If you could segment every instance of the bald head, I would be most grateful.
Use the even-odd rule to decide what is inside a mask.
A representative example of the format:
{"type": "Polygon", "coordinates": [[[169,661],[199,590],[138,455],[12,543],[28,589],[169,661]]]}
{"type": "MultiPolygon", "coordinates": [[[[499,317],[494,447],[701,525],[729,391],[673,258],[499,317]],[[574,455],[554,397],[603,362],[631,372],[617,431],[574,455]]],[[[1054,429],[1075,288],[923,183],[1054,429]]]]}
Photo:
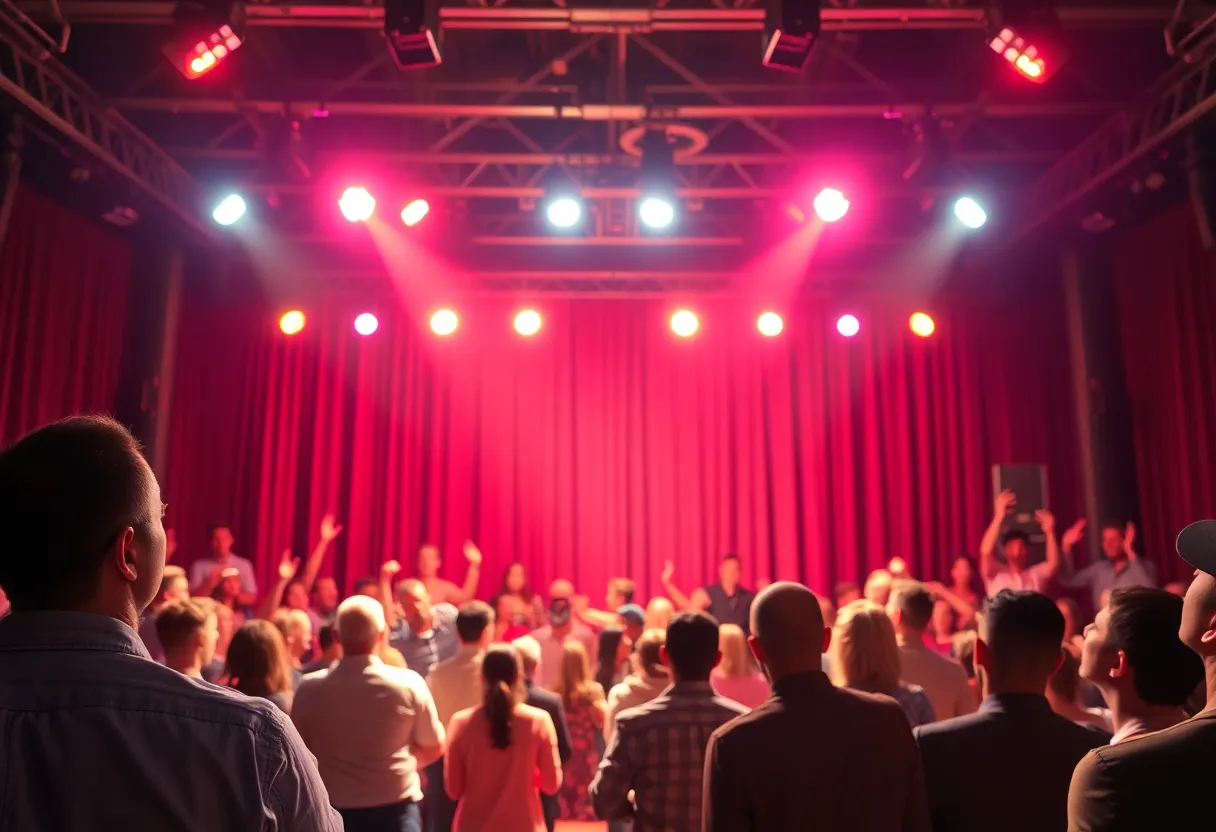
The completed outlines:
{"type": "Polygon", "coordinates": [[[803,585],[792,582],[783,581],[772,584],[757,595],[751,610],[751,628],[754,653],[774,679],[787,675],[821,668],[821,654],[826,647],[825,626],[819,602],[815,595],[803,585]]]}
{"type": "Polygon", "coordinates": [[[571,581],[564,579],[556,579],[550,584],[549,591],[549,595],[550,599],[556,599],[561,598],[568,599],[574,596],[574,587],[571,581]]]}
{"type": "Polygon", "coordinates": [[[386,621],[382,605],[375,599],[361,595],[355,595],[342,602],[337,609],[337,631],[345,655],[366,655],[374,653],[378,648],[381,636],[386,631],[386,621]]]}

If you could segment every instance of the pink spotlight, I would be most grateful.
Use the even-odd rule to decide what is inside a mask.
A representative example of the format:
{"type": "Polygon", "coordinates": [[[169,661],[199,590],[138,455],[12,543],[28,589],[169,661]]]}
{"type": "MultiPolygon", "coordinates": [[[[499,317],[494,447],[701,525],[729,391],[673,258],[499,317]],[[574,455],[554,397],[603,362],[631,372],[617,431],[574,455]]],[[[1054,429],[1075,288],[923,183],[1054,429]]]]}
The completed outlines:
{"type": "Polygon", "coordinates": [[[363,336],[369,336],[375,333],[378,328],[378,320],[376,316],[368,311],[360,314],[355,318],[354,327],[357,333],[363,336]]]}
{"type": "Polygon", "coordinates": [[[428,201],[424,199],[415,199],[407,204],[403,209],[401,213],[401,218],[404,224],[408,227],[413,227],[423,220],[428,214],[430,209],[428,201]]]}
{"type": "Polygon", "coordinates": [[[832,223],[842,219],[849,210],[850,204],[848,200],[842,192],[833,188],[824,188],[814,197],[813,204],[816,215],[825,222],[832,223]]]}
{"type": "Polygon", "coordinates": [[[839,334],[845,337],[852,337],[857,335],[860,330],[860,323],[857,317],[851,314],[846,314],[838,318],[836,325],[837,330],[839,334]]]}
{"type": "Polygon", "coordinates": [[[376,202],[374,198],[366,188],[360,187],[350,187],[345,190],[338,202],[339,207],[344,217],[352,223],[363,222],[367,221],[374,213],[376,202]]]}

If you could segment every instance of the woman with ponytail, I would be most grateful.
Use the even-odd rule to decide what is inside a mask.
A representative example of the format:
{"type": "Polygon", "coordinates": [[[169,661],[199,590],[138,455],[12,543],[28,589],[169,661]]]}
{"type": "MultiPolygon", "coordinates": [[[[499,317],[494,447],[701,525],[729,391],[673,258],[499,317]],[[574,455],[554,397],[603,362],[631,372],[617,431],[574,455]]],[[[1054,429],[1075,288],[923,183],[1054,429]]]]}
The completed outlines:
{"type": "Polygon", "coordinates": [[[539,792],[556,793],[562,781],[553,722],[545,711],[524,704],[524,682],[517,655],[510,645],[493,645],[482,659],[483,705],[456,713],[449,723],[444,769],[445,787],[449,797],[458,804],[452,829],[456,832],[493,829],[515,832],[546,832],[539,792]]]}

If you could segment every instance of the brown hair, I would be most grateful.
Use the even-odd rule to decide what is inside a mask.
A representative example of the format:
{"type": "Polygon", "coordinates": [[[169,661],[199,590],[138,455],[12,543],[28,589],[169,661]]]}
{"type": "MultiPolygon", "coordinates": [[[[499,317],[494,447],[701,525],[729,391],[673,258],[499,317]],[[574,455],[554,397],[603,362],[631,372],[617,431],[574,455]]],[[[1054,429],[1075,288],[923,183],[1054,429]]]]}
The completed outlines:
{"type": "Polygon", "coordinates": [[[254,619],[244,623],[235,633],[227,651],[225,672],[229,679],[230,686],[246,695],[264,697],[291,690],[292,685],[291,666],[284,640],[278,628],[265,619],[254,619]]]}
{"type": "Polygon", "coordinates": [[[666,629],[651,628],[644,631],[634,644],[634,650],[643,673],[648,676],[667,675],[667,671],[661,660],[661,649],[666,640],[666,629]]]}
{"type": "Polygon", "coordinates": [[[484,712],[489,723],[492,745],[500,750],[510,748],[512,720],[515,707],[520,700],[520,668],[518,656],[512,646],[499,644],[490,647],[483,657],[481,671],[485,686],[483,701],[484,712]]]}
{"type": "Polygon", "coordinates": [[[719,627],[719,640],[722,657],[717,669],[724,677],[742,677],[754,675],[759,670],[747,642],[746,633],[737,625],[727,623],[719,627]]]}
{"type": "Polygon", "coordinates": [[[170,651],[184,648],[205,626],[208,619],[215,614],[213,600],[192,598],[185,600],[177,600],[166,604],[156,616],[155,627],[157,637],[166,651],[170,651]]]}
{"type": "Polygon", "coordinates": [[[560,664],[559,681],[551,688],[560,695],[566,708],[586,702],[596,702],[604,698],[603,688],[592,680],[588,655],[583,645],[575,640],[568,640],[564,645],[560,664]]]}
{"type": "Polygon", "coordinates": [[[623,598],[626,604],[632,603],[636,588],[635,582],[628,578],[614,578],[609,583],[609,587],[623,598]]]}

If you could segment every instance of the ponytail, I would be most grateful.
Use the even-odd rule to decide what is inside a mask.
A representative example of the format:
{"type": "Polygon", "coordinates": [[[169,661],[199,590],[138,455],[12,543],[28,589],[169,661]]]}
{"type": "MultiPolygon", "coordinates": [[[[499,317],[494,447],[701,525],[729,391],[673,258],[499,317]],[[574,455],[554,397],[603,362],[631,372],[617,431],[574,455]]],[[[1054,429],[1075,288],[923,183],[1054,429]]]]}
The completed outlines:
{"type": "Polygon", "coordinates": [[[515,703],[512,688],[504,681],[499,681],[487,686],[484,702],[484,710],[490,725],[491,742],[494,747],[503,750],[509,748],[511,743],[511,723],[515,703]]]}

